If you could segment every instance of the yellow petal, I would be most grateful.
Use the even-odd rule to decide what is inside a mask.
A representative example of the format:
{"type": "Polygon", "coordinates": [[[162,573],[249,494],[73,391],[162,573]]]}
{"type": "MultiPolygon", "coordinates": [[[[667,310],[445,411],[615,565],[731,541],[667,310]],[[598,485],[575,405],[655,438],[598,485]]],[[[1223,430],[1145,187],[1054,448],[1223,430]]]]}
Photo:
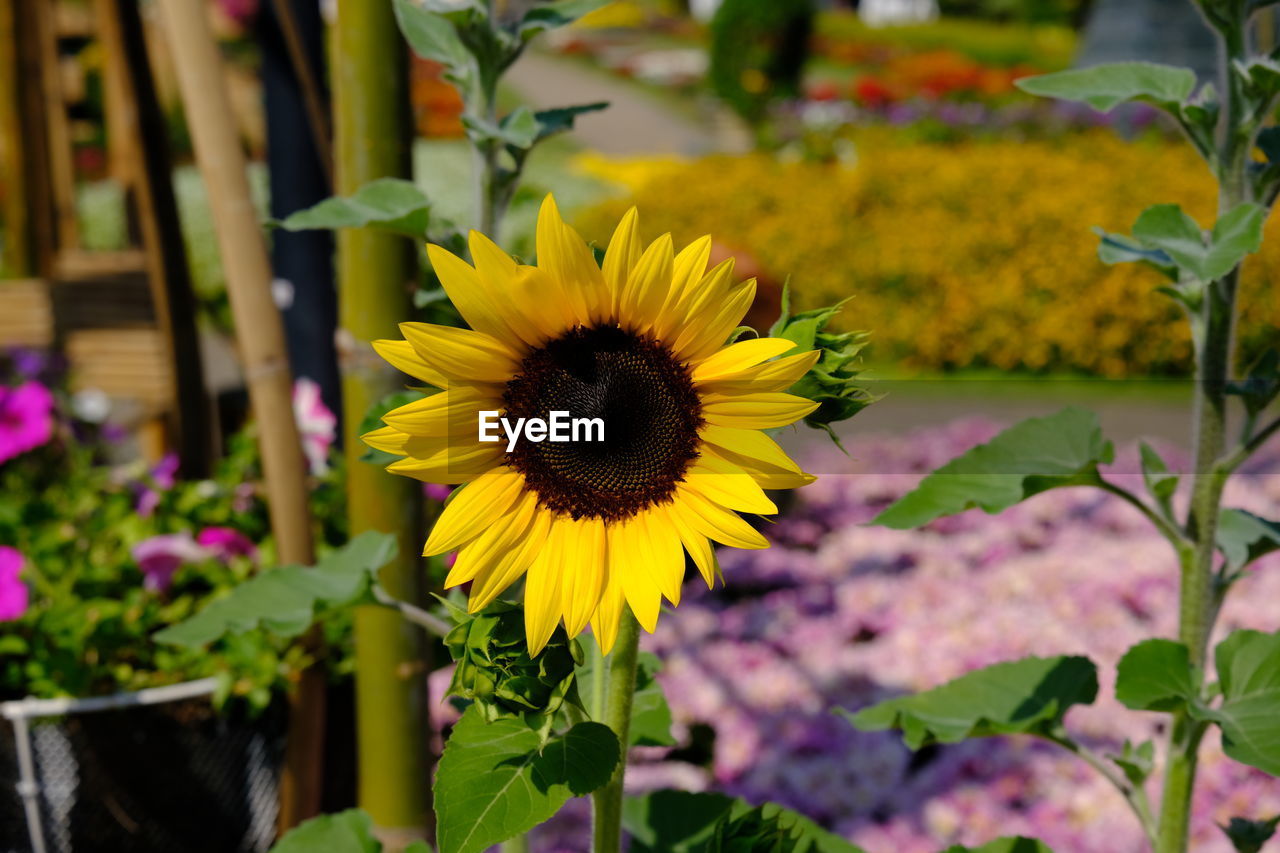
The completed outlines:
{"type": "Polygon", "coordinates": [[[544,200],[539,213],[536,230],[536,243],[539,268],[563,283],[577,323],[588,324],[602,319],[603,302],[606,293],[601,272],[590,249],[577,232],[563,222],[553,197],[549,194],[544,200]]]}
{"type": "Polygon", "coordinates": [[[692,376],[695,383],[702,383],[722,378],[754,366],[795,348],[795,342],[780,338],[756,338],[737,342],[716,352],[695,366],[692,376]]]}
{"type": "Polygon", "coordinates": [[[561,598],[564,611],[565,626],[569,637],[574,637],[585,628],[599,603],[604,584],[606,552],[605,523],[599,518],[569,522],[559,568],[562,578],[561,598]]]}
{"type": "Polygon", "coordinates": [[[472,580],[483,571],[497,565],[529,532],[537,506],[537,497],[532,493],[525,493],[517,501],[511,511],[497,518],[494,523],[461,548],[443,586],[447,589],[472,580]]]}
{"type": "Polygon", "coordinates": [[[362,435],[361,440],[370,447],[384,452],[402,455],[406,453],[405,446],[410,436],[406,433],[389,426],[385,426],[362,435]]]}
{"type": "Polygon", "coordinates": [[[691,322],[714,306],[723,302],[733,288],[733,275],[736,262],[732,257],[717,265],[705,274],[697,284],[686,289],[676,309],[679,323],[677,331],[681,330],[691,322]]]}
{"type": "Polygon", "coordinates": [[[759,430],[747,429],[738,429],[708,424],[701,429],[700,434],[704,442],[739,455],[754,459],[774,467],[799,473],[801,469],[772,438],[759,430]]]}
{"type": "Polygon", "coordinates": [[[691,319],[677,339],[674,349],[676,355],[691,363],[700,361],[723,347],[729,336],[739,325],[754,301],[756,286],[755,279],[750,279],[730,292],[727,298],[717,306],[710,306],[707,310],[691,319]]]}
{"type": "Polygon", "coordinates": [[[548,334],[537,321],[537,316],[526,309],[521,298],[528,285],[527,276],[513,258],[482,233],[472,230],[469,235],[469,247],[480,282],[488,298],[497,306],[504,323],[516,337],[529,346],[537,346],[547,339],[548,334]]]}
{"type": "Polygon", "coordinates": [[[728,461],[704,454],[685,473],[684,486],[713,502],[732,510],[762,514],[772,514],[777,512],[777,507],[764,493],[758,484],[740,467],[728,461]]]}
{"type": "Polygon", "coordinates": [[[671,507],[691,529],[715,541],[734,547],[748,549],[763,549],[769,546],[768,540],[734,512],[723,509],[688,489],[678,489],[671,507]]]}
{"type": "Polygon", "coordinates": [[[650,566],[644,562],[645,547],[637,525],[632,520],[610,527],[611,536],[608,549],[609,571],[619,579],[625,599],[642,627],[651,633],[655,630],[660,609],[662,593],[650,573],[650,566]]]}
{"type": "Polygon", "coordinates": [[[819,404],[805,398],[781,392],[767,392],[730,395],[715,393],[702,395],[703,416],[707,423],[720,426],[749,429],[768,429],[784,426],[799,420],[815,410],[819,404]]]}
{"type": "Polygon", "coordinates": [[[450,383],[443,373],[427,364],[407,340],[374,340],[371,345],[381,357],[400,371],[439,388],[447,387],[450,383]]]}
{"type": "Polygon", "coordinates": [[[676,532],[684,549],[689,554],[709,588],[713,588],[715,579],[720,576],[720,570],[711,544],[707,537],[697,532],[689,525],[680,512],[676,511],[673,505],[669,504],[656,508],[652,511],[665,513],[668,522],[676,532]]]}
{"type": "Polygon", "coordinates": [[[504,318],[505,306],[495,301],[487,291],[476,269],[438,245],[428,243],[427,252],[430,262],[450,300],[471,329],[505,341],[509,339],[511,331],[504,318]]]}
{"type": "Polygon", "coordinates": [[[602,273],[604,282],[610,298],[610,314],[616,317],[619,309],[621,296],[631,272],[641,256],[642,246],[638,232],[638,210],[633,206],[625,213],[614,232],[604,257],[602,273]]]}
{"type": "Polygon", "coordinates": [[[382,416],[385,423],[411,435],[437,437],[451,437],[475,441],[478,435],[479,411],[484,410],[502,410],[501,398],[495,393],[488,393],[466,386],[452,386],[447,390],[415,401],[387,412],[382,416]]]}
{"type": "Polygon", "coordinates": [[[806,486],[816,481],[817,477],[795,468],[775,466],[750,457],[738,454],[712,444],[705,444],[703,448],[704,456],[714,456],[737,465],[748,474],[762,489],[771,490],[792,489],[806,486]]]}
{"type": "Polygon", "coordinates": [[[571,520],[566,517],[554,519],[544,548],[535,558],[529,567],[526,576],[524,599],[526,633],[530,656],[536,656],[547,643],[560,619],[563,609],[562,594],[563,588],[560,575],[566,547],[569,543],[571,520]]]}
{"type": "Polygon", "coordinates": [[[504,453],[498,445],[457,444],[445,439],[430,439],[412,436],[405,446],[408,451],[423,455],[410,455],[387,466],[386,471],[429,483],[446,484],[469,483],[502,463],[504,453]],[[437,450],[423,449],[422,443],[437,442],[437,450]]]}
{"type": "Polygon", "coordinates": [[[400,324],[401,332],[425,362],[451,379],[459,381],[506,382],[518,371],[519,359],[516,353],[505,343],[486,334],[472,330],[432,324],[407,322],[400,324]]]}
{"type": "Polygon", "coordinates": [[[603,654],[609,654],[616,640],[625,600],[620,575],[613,568],[607,553],[615,547],[612,535],[613,529],[607,530],[608,540],[606,559],[606,576],[604,588],[596,611],[591,618],[592,631],[603,654]]]}
{"type": "Polygon", "coordinates": [[[820,359],[822,351],[814,350],[807,352],[788,356],[737,372],[705,383],[702,387],[703,393],[714,393],[735,394],[759,392],[785,391],[801,379],[820,359]]]}
{"type": "Polygon", "coordinates": [[[534,514],[530,528],[523,539],[496,563],[481,570],[475,579],[470,590],[468,602],[468,612],[475,613],[487,606],[500,594],[525,573],[536,557],[544,549],[549,532],[552,514],[539,508],[534,514]]]}
{"type": "Polygon", "coordinates": [[[505,466],[487,472],[453,493],[431,531],[422,556],[430,556],[451,550],[473,538],[492,522],[493,518],[508,510],[515,502],[525,486],[523,475],[505,466]]]}
{"type": "Polygon", "coordinates": [[[673,272],[673,242],[670,234],[663,234],[646,249],[630,273],[622,297],[618,322],[625,327],[639,331],[648,331],[659,316],[670,292],[673,272]]]}
{"type": "Polygon", "coordinates": [[[672,285],[666,302],[654,328],[655,333],[660,339],[665,339],[680,326],[684,318],[683,306],[693,298],[694,292],[705,275],[713,240],[708,236],[704,236],[685,247],[674,257],[672,285]]]}
{"type": "Polygon", "coordinates": [[[664,597],[674,606],[679,604],[685,571],[685,560],[679,536],[675,527],[667,522],[666,514],[652,510],[638,515],[633,519],[638,531],[638,541],[642,544],[644,561],[654,582],[664,597]]]}

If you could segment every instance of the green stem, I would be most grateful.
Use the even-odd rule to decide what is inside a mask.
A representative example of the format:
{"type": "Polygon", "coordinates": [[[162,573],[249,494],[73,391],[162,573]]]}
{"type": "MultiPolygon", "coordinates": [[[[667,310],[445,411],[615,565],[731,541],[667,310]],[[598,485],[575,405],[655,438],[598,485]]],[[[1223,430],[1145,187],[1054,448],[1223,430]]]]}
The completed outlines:
{"type": "Polygon", "coordinates": [[[621,853],[621,824],[624,776],[638,660],[639,625],[629,609],[624,610],[615,647],[609,656],[607,704],[604,721],[615,733],[622,748],[622,755],[611,781],[593,794],[593,853],[621,853]]]}

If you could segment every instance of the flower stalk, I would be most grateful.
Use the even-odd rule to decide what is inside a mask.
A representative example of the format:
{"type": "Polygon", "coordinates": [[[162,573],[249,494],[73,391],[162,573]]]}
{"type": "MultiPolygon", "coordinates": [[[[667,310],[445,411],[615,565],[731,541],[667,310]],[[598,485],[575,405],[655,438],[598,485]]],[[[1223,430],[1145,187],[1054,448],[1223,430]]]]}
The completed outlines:
{"type": "Polygon", "coordinates": [[[624,613],[620,624],[615,648],[608,657],[608,669],[602,680],[607,684],[607,697],[603,721],[615,733],[622,748],[620,761],[610,782],[593,794],[593,853],[621,853],[621,824],[624,778],[638,663],[639,624],[628,608],[624,613]]]}

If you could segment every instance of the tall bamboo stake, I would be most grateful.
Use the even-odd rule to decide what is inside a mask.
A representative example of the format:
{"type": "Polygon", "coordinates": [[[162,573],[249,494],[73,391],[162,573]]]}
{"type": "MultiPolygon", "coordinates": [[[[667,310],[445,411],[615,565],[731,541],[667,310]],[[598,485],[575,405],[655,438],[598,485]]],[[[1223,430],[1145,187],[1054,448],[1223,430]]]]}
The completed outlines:
{"type": "MultiPolygon", "coordinates": [[[[371,529],[396,532],[400,539],[400,557],[381,572],[382,583],[396,597],[409,601],[419,597],[421,496],[417,484],[356,460],[364,452],[358,430],[367,409],[400,384],[399,377],[372,354],[370,340],[397,336],[397,323],[409,317],[409,282],[413,274],[411,247],[401,238],[364,229],[347,229],[338,234],[339,309],[345,352],[342,359],[345,439],[348,464],[348,502],[351,534],[371,529]]],[[[427,725],[423,647],[419,633],[392,610],[368,607],[356,613],[359,804],[371,814],[382,838],[393,846],[424,834],[429,815],[427,725]]],[[[335,104],[336,185],[339,194],[348,195],[372,179],[409,174],[408,76],[403,40],[397,29],[389,0],[339,0],[332,67],[335,104]]]]}
{"type": "MultiPolygon", "coordinates": [[[[313,563],[313,545],[304,460],[292,407],[292,385],[281,320],[270,293],[271,267],[246,175],[246,161],[237,135],[218,48],[207,21],[204,0],[160,0],[159,7],[173,53],[178,58],[175,67],[197,158],[210,203],[253,412],[259,426],[259,440],[272,528],[281,563],[313,563]]],[[[290,737],[281,797],[281,825],[287,827],[318,811],[324,686],[323,674],[314,668],[305,673],[292,698],[290,737]]]]}

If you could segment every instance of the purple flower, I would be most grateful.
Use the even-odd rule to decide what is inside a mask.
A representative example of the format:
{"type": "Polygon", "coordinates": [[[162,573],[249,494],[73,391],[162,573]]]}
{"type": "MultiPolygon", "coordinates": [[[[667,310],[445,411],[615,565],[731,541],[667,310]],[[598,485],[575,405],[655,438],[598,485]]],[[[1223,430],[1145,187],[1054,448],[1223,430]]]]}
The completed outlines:
{"type": "Polygon", "coordinates": [[[151,516],[159,505],[163,492],[174,487],[176,480],[176,474],[180,466],[179,456],[169,452],[152,469],[149,474],[149,484],[140,482],[134,487],[137,497],[136,512],[142,517],[146,518],[151,516]]]}
{"type": "Polygon", "coordinates": [[[321,476],[329,470],[328,453],[336,438],[336,418],[322,401],[319,385],[309,378],[302,378],[295,382],[293,393],[293,408],[304,451],[311,473],[316,476],[321,476]]]}
{"type": "Polygon", "coordinates": [[[19,578],[24,565],[24,557],[20,552],[10,546],[0,546],[0,622],[16,620],[24,614],[29,605],[29,591],[25,583],[19,578]]]}
{"type": "Polygon", "coordinates": [[[423,483],[423,494],[429,499],[437,501],[443,501],[449,497],[453,490],[453,486],[430,483],[423,483]]]}
{"type": "Polygon", "coordinates": [[[253,560],[257,559],[258,549],[250,539],[235,529],[227,527],[209,527],[202,530],[196,538],[197,544],[225,563],[237,557],[248,557],[253,560]]]}
{"type": "Polygon", "coordinates": [[[157,535],[137,543],[132,550],[132,555],[145,577],[145,584],[148,589],[163,591],[168,589],[176,572],[181,566],[209,559],[213,555],[193,539],[190,534],[185,533],[157,535]]]}
{"type": "Polygon", "coordinates": [[[53,430],[53,396],[47,388],[38,382],[28,381],[14,388],[0,387],[0,464],[44,444],[51,438],[53,430]]]}

